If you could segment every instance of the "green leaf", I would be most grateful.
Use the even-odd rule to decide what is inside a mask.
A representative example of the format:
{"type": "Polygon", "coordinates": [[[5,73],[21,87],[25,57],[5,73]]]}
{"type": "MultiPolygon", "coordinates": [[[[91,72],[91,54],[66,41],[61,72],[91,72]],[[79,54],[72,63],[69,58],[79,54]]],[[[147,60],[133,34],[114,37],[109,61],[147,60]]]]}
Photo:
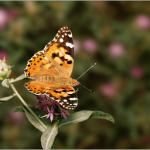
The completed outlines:
{"type": "MultiPolygon", "coordinates": [[[[28,110],[25,106],[19,106],[15,108],[14,107],[13,112],[24,112],[26,115],[28,119],[31,123],[32,125],[36,127],[36,128],[42,132],[46,131],[45,130],[45,129],[36,119],[28,110]]],[[[30,110],[31,108],[32,110],[38,117],[46,126],[46,127],[51,126],[51,124],[50,120],[45,118],[40,118],[45,115],[43,111],[37,108],[34,108],[30,106],[30,110]]]]}
{"type": "Polygon", "coordinates": [[[58,132],[58,127],[57,123],[52,124],[54,125],[48,127],[43,133],[41,137],[41,144],[44,150],[45,149],[51,149],[52,146],[55,138],[58,132]]]}
{"type": "Polygon", "coordinates": [[[91,118],[98,118],[105,119],[114,123],[115,123],[114,120],[114,118],[109,114],[99,111],[94,111],[90,117],[91,118]]]}
{"type": "Polygon", "coordinates": [[[25,74],[23,74],[21,75],[15,79],[14,79],[11,81],[9,82],[13,83],[23,79],[26,78],[25,74]]]}
{"type": "Polygon", "coordinates": [[[67,117],[67,121],[66,119],[64,119],[60,122],[59,127],[66,125],[68,125],[80,122],[88,119],[89,118],[99,118],[108,120],[114,123],[114,120],[112,116],[106,113],[104,113],[100,111],[90,111],[82,110],[84,111],[80,111],[73,114],[67,117]]]}
{"type": "Polygon", "coordinates": [[[46,131],[45,130],[45,129],[37,120],[27,109],[27,108],[23,106],[23,109],[28,119],[32,125],[36,127],[36,128],[42,132],[46,131]]]}
{"type": "Polygon", "coordinates": [[[6,79],[2,81],[2,86],[7,87],[5,88],[9,88],[9,79],[6,79]]]}
{"type": "Polygon", "coordinates": [[[0,98],[0,101],[6,101],[14,97],[15,96],[17,95],[15,94],[11,95],[6,97],[0,98]]]}
{"type": "Polygon", "coordinates": [[[60,122],[59,127],[66,125],[68,125],[80,122],[86,120],[90,117],[93,112],[94,111],[90,111],[82,110],[84,111],[80,111],[73,114],[69,116],[67,116],[67,119],[64,119],[60,122]]]}

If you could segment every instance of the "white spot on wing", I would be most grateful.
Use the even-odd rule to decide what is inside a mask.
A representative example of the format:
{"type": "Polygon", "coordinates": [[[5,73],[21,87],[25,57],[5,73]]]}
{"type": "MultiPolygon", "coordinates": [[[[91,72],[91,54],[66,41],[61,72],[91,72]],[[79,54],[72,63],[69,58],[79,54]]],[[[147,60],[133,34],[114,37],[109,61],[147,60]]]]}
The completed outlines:
{"type": "Polygon", "coordinates": [[[70,98],[69,100],[78,100],[75,96],[74,98],[70,98]]]}
{"type": "Polygon", "coordinates": [[[69,37],[72,37],[72,34],[68,34],[69,37]]]}
{"type": "Polygon", "coordinates": [[[71,48],[75,47],[74,46],[72,43],[68,43],[67,41],[66,46],[67,46],[71,48]]]}
{"type": "Polygon", "coordinates": [[[76,106],[78,104],[76,103],[72,104],[76,106]]]}
{"type": "Polygon", "coordinates": [[[62,101],[67,102],[67,100],[65,99],[62,101]]]}
{"type": "Polygon", "coordinates": [[[64,35],[61,36],[64,37],[64,35]]]}
{"type": "Polygon", "coordinates": [[[61,37],[60,42],[63,42],[63,39],[61,37]]]}

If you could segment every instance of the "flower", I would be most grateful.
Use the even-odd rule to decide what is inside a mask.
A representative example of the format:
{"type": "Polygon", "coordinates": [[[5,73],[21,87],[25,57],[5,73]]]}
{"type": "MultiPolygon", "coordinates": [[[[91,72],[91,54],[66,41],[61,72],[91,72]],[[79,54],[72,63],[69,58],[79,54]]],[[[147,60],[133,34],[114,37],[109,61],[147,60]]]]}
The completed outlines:
{"type": "Polygon", "coordinates": [[[0,60],[0,80],[3,80],[9,77],[11,73],[11,67],[6,64],[5,61],[5,56],[3,60],[4,61],[0,60]]]}
{"type": "Polygon", "coordinates": [[[87,51],[88,52],[93,52],[91,53],[95,52],[98,46],[96,41],[92,39],[87,39],[83,41],[82,45],[83,49],[87,51]]]}
{"type": "Polygon", "coordinates": [[[7,11],[4,9],[0,8],[0,28],[4,28],[6,25],[9,19],[9,17],[7,11]]]}
{"type": "Polygon", "coordinates": [[[108,49],[109,53],[111,57],[116,57],[114,58],[122,56],[124,53],[124,47],[121,43],[115,42],[111,44],[108,49]]]}
{"type": "Polygon", "coordinates": [[[130,72],[133,77],[138,78],[142,78],[144,73],[143,74],[143,69],[142,68],[138,66],[134,66],[133,69],[132,67],[130,72]]]}
{"type": "Polygon", "coordinates": [[[150,18],[146,15],[142,14],[138,16],[137,17],[135,21],[136,24],[138,28],[143,29],[145,30],[149,28],[150,24],[150,18]]]}
{"type": "Polygon", "coordinates": [[[56,101],[49,97],[45,95],[36,95],[38,103],[38,105],[32,107],[39,108],[43,111],[47,113],[46,114],[45,116],[42,117],[45,117],[46,116],[46,120],[48,118],[50,118],[51,123],[52,122],[54,117],[54,115],[61,115],[61,117],[65,117],[63,118],[67,119],[66,115],[70,115],[70,113],[66,110],[64,109],[66,108],[62,108],[60,104],[56,101]],[[56,108],[58,107],[59,108],[58,112],[56,112],[56,108]]]}
{"type": "Polygon", "coordinates": [[[100,88],[101,93],[105,96],[110,99],[115,97],[117,93],[117,87],[112,83],[107,83],[103,84],[100,88]]]}

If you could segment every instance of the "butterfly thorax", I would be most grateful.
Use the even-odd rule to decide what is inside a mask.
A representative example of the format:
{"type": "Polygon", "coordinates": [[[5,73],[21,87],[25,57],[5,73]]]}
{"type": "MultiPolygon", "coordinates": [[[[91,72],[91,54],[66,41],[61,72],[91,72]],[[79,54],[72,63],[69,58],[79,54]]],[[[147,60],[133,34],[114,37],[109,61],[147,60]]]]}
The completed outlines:
{"type": "Polygon", "coordinates": [[[54,76],[43,76],[39,77],[36,81],[40,82],[44,82],[45,83],[46,82],[50,84],[66,85],[70,85],[75,86],[79,84],[80,83],[76,80],[69,77],[54,76]]]}

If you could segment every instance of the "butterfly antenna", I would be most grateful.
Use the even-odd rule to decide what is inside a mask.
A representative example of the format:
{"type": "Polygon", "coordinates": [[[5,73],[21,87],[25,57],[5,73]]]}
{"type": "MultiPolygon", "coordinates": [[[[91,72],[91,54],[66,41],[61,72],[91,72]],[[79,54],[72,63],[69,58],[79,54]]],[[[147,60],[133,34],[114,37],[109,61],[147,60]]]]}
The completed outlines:
{"type": "MultiPolygon", "coordinates": [[[[80,74],[82,75],[78,77],[77,80],[87,72],[96,65],[96,63],[93,65],[87,70],[82,74],[80,74]]],[[[81,84],[84,88],[93,93],[95,93],[95,92],[89,89],[80,83],[80,86],[81,84]]]]}
{"type": "Polygon", "coordinates": [[[95,93],[95,92],[89,89],[80,83],[80,86],[81,84],[84,88],[93,93],[95,93]]]}
{"type": "Polygon", "coordinates": [[[80,76],[75,80],[77,80],[82,76],[87,72],[96,65],[96,63],[93,65],[87,70],[82,74],[81,75],[81,76],[80,76]]]}

